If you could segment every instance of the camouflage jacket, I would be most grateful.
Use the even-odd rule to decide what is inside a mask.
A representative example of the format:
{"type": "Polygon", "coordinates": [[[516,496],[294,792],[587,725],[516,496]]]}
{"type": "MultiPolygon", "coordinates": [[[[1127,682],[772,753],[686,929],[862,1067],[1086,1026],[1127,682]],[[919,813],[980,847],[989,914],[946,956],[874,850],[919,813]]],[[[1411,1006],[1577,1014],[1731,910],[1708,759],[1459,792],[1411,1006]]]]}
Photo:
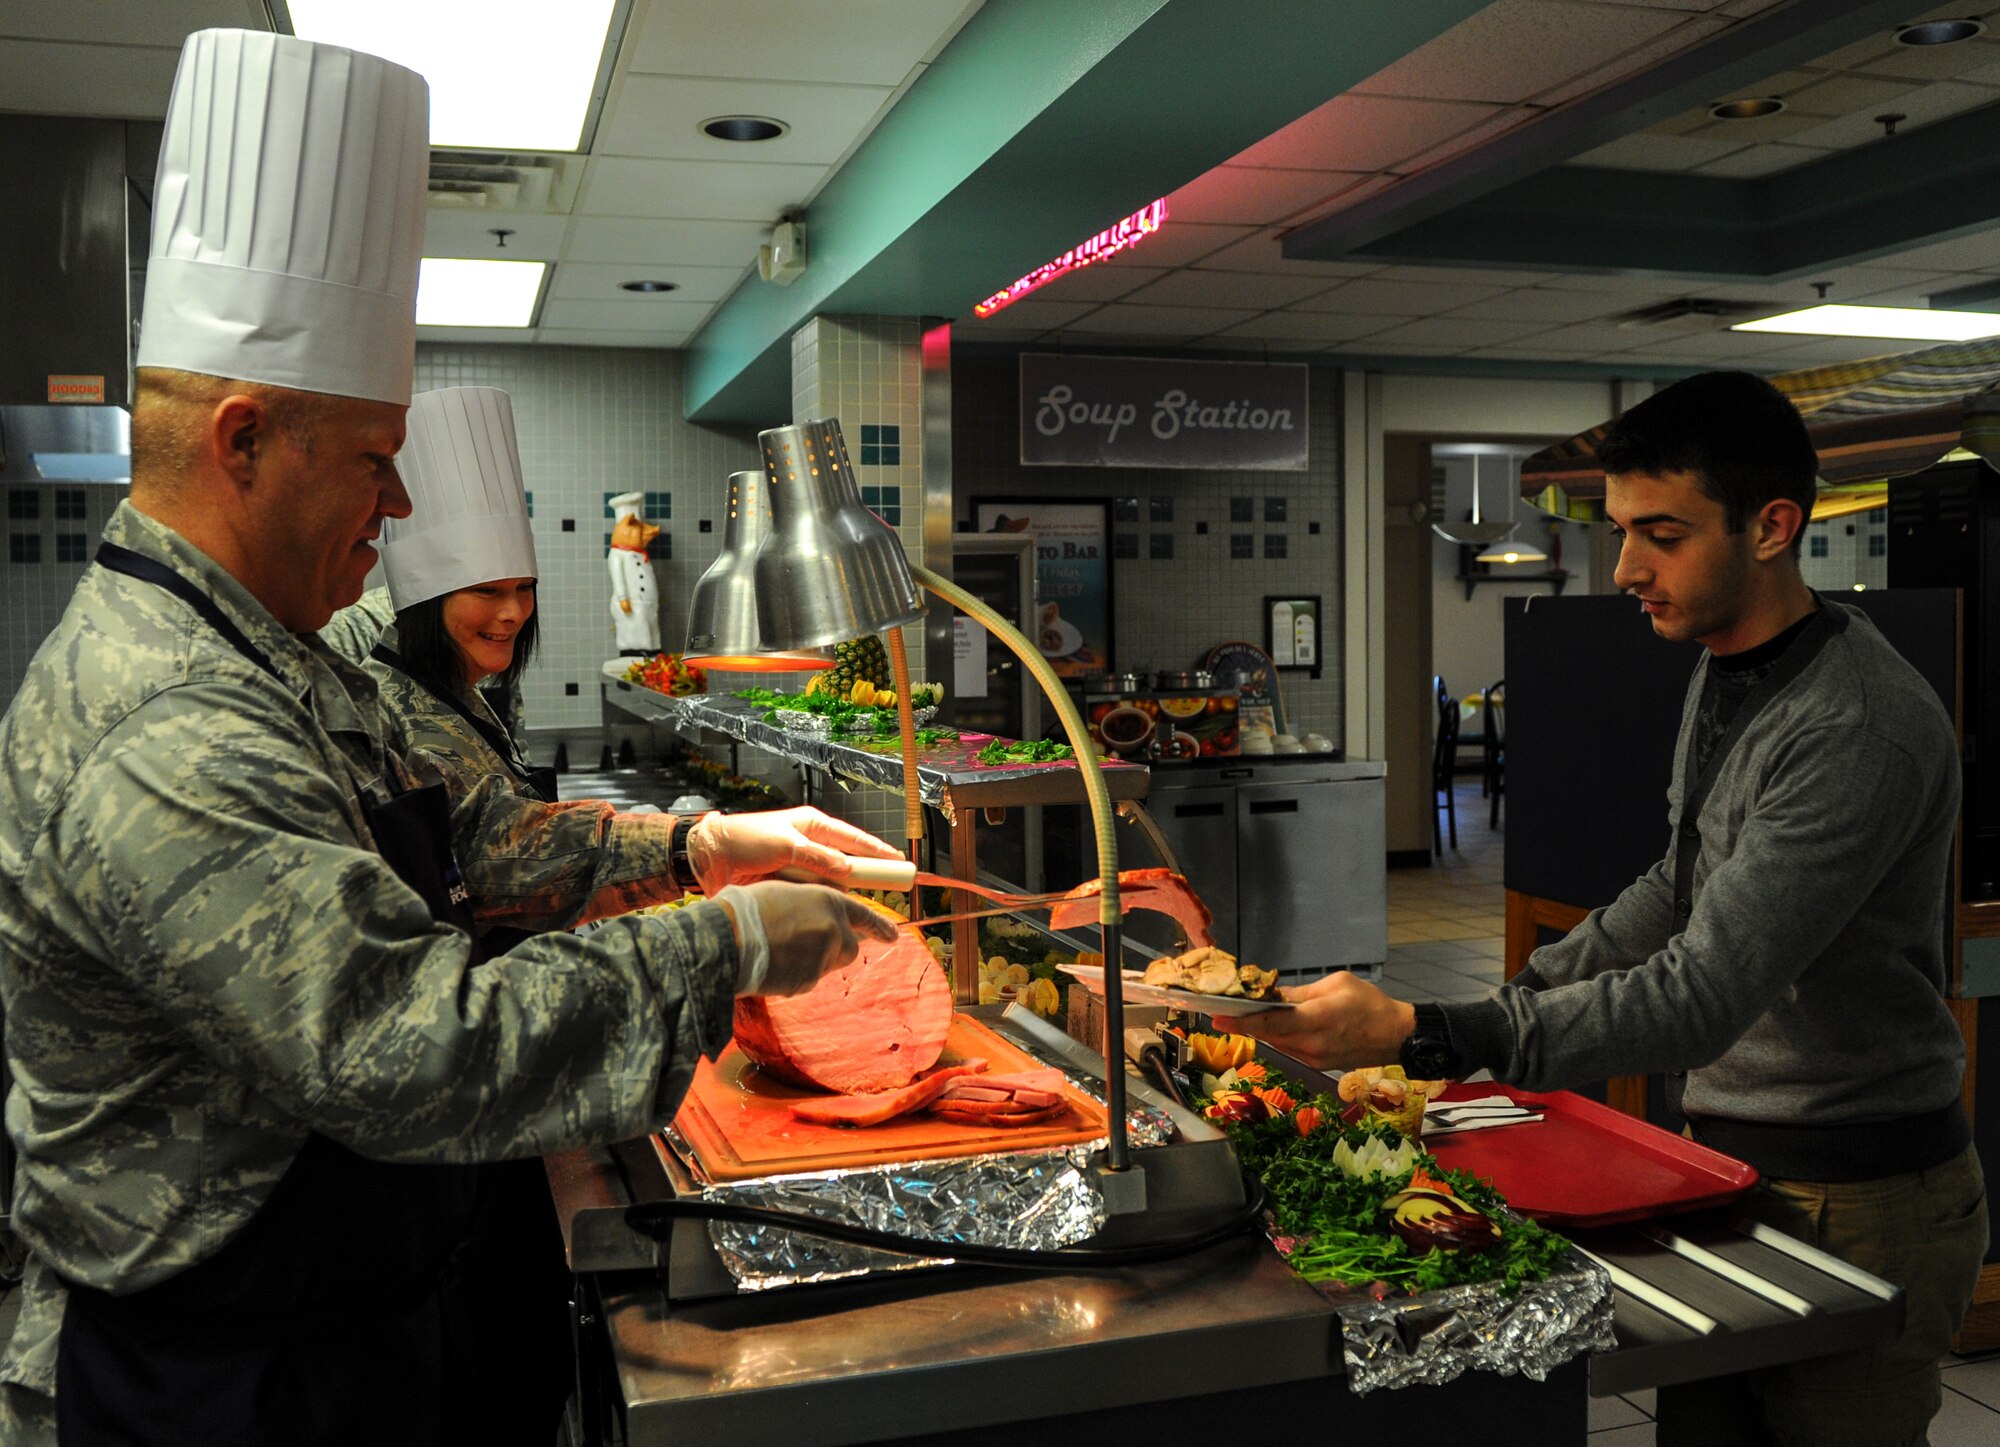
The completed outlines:
{"type": "Polygon", "coordinates": [[[337,612],[318,636],[338,657],[358,667],[365,664],[372,650],[385,632],[395,622],[395,611],[387,587],[381,587],[368,591],[354,604],[337,612]]]}
{"type": "Polygon", "coordinates": [[[272,664],[276,677],[244,658],[173,594],[96,565],[87,570],[0,725],[0,998],[14,1078],[5,1116],[18,1159],[14,1225],[34,1255],[19,1323],[0,1364],[0,1381],[51,1394],[63,1280],[120,1292],[146,1288],[214,1254],[253,1216],[312,1131],[375,1159],[454,1162],[524,1156],[639,1134],[672,1114],[700,1057],[728,1038],[737,961],[727,917],[716,905],[608,921],[587,937],[550,933],[472,970],[466,936],[440,923],[375,853],[361,807],[402,772],[383,740],[373,680],[313,639],[289,634],[217,563],[124,503],[104,538],[164,563],[201,587],[272,664]]]}
{"type": "MultiPolygon", "coordinates": [[[[485,693],[475,688],[464,705],[510,744],[504,758],[467,720],[425,686],[399,670],[371,658],[365,666],[379,687],[381,706],[395,751],[425,776],[443,780],[453,801],[457,852],[481,922],[531,930],[567,927],[676,897],[670,867],[671,815],[620,814],[603,802],[543,803],[521,782],[528,765],[485,693]]],[[[379,639],[393,653],[399,640],[392,623],[379,639]]]]}

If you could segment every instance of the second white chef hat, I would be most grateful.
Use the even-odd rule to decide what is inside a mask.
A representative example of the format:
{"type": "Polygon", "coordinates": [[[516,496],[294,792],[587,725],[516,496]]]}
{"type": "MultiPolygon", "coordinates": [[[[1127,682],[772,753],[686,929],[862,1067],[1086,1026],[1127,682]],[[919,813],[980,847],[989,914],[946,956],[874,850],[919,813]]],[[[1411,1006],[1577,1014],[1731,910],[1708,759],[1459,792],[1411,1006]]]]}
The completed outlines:
{"type": "Polygon", "coordinates": [[[418,394],[411,402],[406,440],[397,462],[413,505],[409,518],[385,520],[382,531],[382,559],[393,604],[398,611],[451,591],[504,578],[539,576],[508,393],[492,387],[456,387],[418,394]]]}
{"type": "Polygon", "coordinates": [[[428,168],[428,89],[421,75],[375,56],[273,33],[219,29],[192,33],[183,47],[165,124],[157,177],[138,364],[399,404],[410,400],[415,338],[415,295],[424,234],[428,168]]]}

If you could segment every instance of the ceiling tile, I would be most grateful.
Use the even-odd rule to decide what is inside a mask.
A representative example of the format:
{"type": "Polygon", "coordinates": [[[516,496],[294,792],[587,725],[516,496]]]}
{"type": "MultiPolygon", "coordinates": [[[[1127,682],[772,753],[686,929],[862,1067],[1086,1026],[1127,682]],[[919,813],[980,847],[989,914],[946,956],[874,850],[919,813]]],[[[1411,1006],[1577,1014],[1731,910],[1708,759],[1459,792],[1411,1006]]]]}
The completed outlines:
{"type": "Polygon", "coordinates": [[[1883,139],[1885,129],[1874,119],[1879,114],[1896,113],[1905,117],[1896,130],[1899,135],[1945,118],[2000,103],[2000,89],[1945,81],[1908,89],[1874,106],[1798,133],[1793,139],[1798,144],[1843,148],[1856,147],[1883,139]]]}
{"type": "Polygon", "coordinates": [[[644,307],[668,303],[715,303],[726,297],[746,275],[747,267],[651,266],[641,263],[603,264],[564,262],[556,267],[549,293],[554,298],[628,302],[644,307]],[[677,289],[668,293],[645,294],[622,291],[621,283],[641,279],[675,282],[677,289]]]}
{"type": "Polygon", "coordinates": [[[1667,135],[1684,135],[1700,131],[1715,124],[1714,118],[1710,115],[1706,104],[1689,110],[1647,128],[1651,133],[1667,135]]]}
{"type": "MultiPolygon", "coordinates": [[[[1677,132],[1711,141],[1726,141],[1741,145],[1752,145],[1785,140],[1823,124],[1824,118],[1786,110],[1772,115],[1744,120],[1711,119],[1701,128],[1677,132]]],[[[1747,91],[1732,99],[1769,93],[1747,91]]],[[[1667,133],[1656,127],[1654,133],[1667,133]]]]}
{"type": "Polygon", "coordinates": [[[1336,279],[1188,269],[1173,272],[1125,297],[1131,303],[1256,308],[1279,308],[1328,289],[1336,279]]]}
{"type": "Polygon", "coordinates": [[[8,40],[0,43],[0,92],[6,110],[31,114],[129,119],[159,119],[164,117],[178,60],[178,48],[155,48],[8,40]]]}
{"type": "Polygon", "coordinates": [[[1987,35],[1947,46],[1906,46],[1892,42],[1879,48],[1881,52],[1876,58],[1850,67],[1870,74],[1912,80],[1942,80],[1964,78],[1969,73],[2000,62],[2000,42],[1990,30],[1987,35]]]}
{"type": "Polygon", "coordinates": [[[893,91],[886,87],[713,79],[688,76],[629,75],[619,84],[597,133],[592,154],[739,162],[743,161],[833,164],[871,127],[893,91]],[[765,142],[739,143],[711,138],[698,128],[702,121],[723,115],[747,115],[774,118],[790,126],[788,133],[765,142]]]}
{"type": "Polygon", "coordinates": [[[431,207],[426,216],[424,254],[429,256],[557,261],[561,257],[565,234],[571,222],[568,216],[492,211],[484,208],[431,207]],[[509,231],[503,242],[492,234],[497,228],[509,231]]]}
{"type": "Polygon", "coordinates": [[[1786,96],[1788,108],[1802,113],[1827,117],[1840,117],[1865,110],[1874,113],[1909,90],[1907,83],[1838,73],[1786,96]]]}
{"type": "Polygon", "coordinates": [[[710,304],[634,297],[619,302],[551,298],[544,302],[539,322],[543,329],[569,328],[603,331],[692,332],[704,321],[712,309],[710,304]]]}
{"type": "Polygon", "coordinates": [[[1311,260],[1287,260],[1282,253],[1282,230],[1273,229],[1213,252],[1202,261],[1203,269],[1321,276],[1330,278],[1359,276],[1378,270],[1380,264],[1369,262],[1331,262],[1311,260]]]}
{"type": "Polygon", "coordinates": [[[1502,288],[1487,286],[1395,282],[1369,277],[1347,282],[1328,292],[1299,303],[1295,309],[1305,311],[1329,311],[1358,315],[1428,316],[1444,308],[1476,302],[1497,294],[1502,288]]]}
{"type": "Polygon", "coordinates": [[[419,326],[416,330],[417,343],[527,344],[537,340],[537,328],[491,328],[419,326]]]}
{"type": "Polygon", "coordinates": [[[1378,316],[1358,316],[1329,313],[1275,312],[1248,320],[1227,330],[1220,336],[1246,339],[1316,341],[1327,343],[1349,340],[1394,329],[1401,324],[1400,319],[1378,316]]]}
{"type": "Polygon", "coordinates": [[[576,208],[579,215],[761,221],[773,224],[783,213],[801,208],[826,174],[823,167],[779,164],[737,164],[676,160],[646,160],[612,157],[593,160],[576,208]]]}
{"type": "Polygon", "coordinates": [[[1264,225],[1285,219],[1350,190],[1371,177],[1353,173],[1224,165],[1202,174],[1168,196],[1168,216],[1195,222],[1246,222],[1264,225]]]}
{"type": "Polygon", "coordinates": [[[543,345],[606,346],[633,349],[673,350],[682,348],[693,337],[691,332],[652,333],[582,329],[555,329],[543,327],[537,340],[543,345]]]}
{"type": "Polygon", "coordinates": [[[109,43],[125,46],[165,47],[178,52],[188,34],[200,29],[221,27],[270,31],[269,13],[261,0],[93,0],[87,4],[10,5],[0,27],[9,38],[109,43]]]}
{"type": "Polygon", "coordinates": [[[1400,175],[1413,174],[1483,146],[1499,136],[1536,121],[1547,113],[1545,108],[1537,106],[1514,106],[1500,111],[1435,145],[1420,151],[1398,162],[1392,169],[1400,175]]]}
{"type": "MultiPolygon", "coordinates": [[[[1240,225],[1221,225],[1179,220],[1171,211],[1158,233],[1146,237],[1133,248],[1132,257],[1136,264],[1169,268],[1191,263],[1250,235],[1257,228],[1240,225]]],[[[1117,266],[1120,262],[1113,260],[1105,265],[1117,266]]]]}
{"type": "Polygon", "coordinates": [[[833,76],[859,84],[895,87],[978,7],[966,0],[841,0],[836,20],[803,14],[797,0],[730,0],[726,5],[707,0],[651,0],[626,45],[625,66],[635,72],[818,81],[833,76]]]}
{"type": "Polygon", "coordinates": [[[1784,144],[1757,144],[1694,168],[1696,174],[1737,178],[1754,178],[1773,175],[1834,154],[1832,150],[1813,147],[1784,144]]]}
{"type": "Polygon", "coordinates": [[[573,225],[565,257],[571,261],[650,264],[747,265],[754,263],[758,246],[768,239],[769,223],[737,221],[665,220],[625,218],[579,218],[573,225]]]}
{"type": "Polygon", "coordinates": [[[1310,338],[1262,337],[1234,332],[1207,335],[1199,339],[1198,346],[1204,351],[1215,350],[1256,354],[1286,354],[1318,352],[1324,348],[1325,343],[1310,338]]]}
{"type": "Polygon", "coordinates": [[[1573,158],[1572,165],[1648,171],[1682,172],[1719,159],[1745,145],[1743,140],[1714,141],[1703,137],[1677,136],[1640,132],[1625,136],[1573,158]]]}
{"type": "Polygon", "coordinates": [[[1350,343],[1339,344],[1326,350],[1340,356],[1457,356],[1463,354],[1464,348],[1454,345],[1383,341],[1377,338],[1369,338],[1350,343]]]}
{"type": "Polygon", "coordinates": [[[1044,335],[1041,328],[988,328],[981,323],[977,331],[968,329],[966,323],[953,323],[953,340],[955,345],[959,343],[986,343],[1006,345],[1029,343],[1044,335]]]}
{"type": "Polygon", "coordinates": [[[1034,295],[1044,301],[1096,302],[1116,299],[1169,273],[1162,267],[1119,264],[1115,261],[1106,261],[1072,271],[1039,289],[1034,295]]]}
{"type": "Polygon", "coordinates": [[[1542,0],[1497,0],[1352,89],[1357,93],[1416,97],[1425,99],[1516,103],[1580,75],[1601,73],[1617,56],[1678,26],[1684,17],[1672,11],[1636,12],[1628,7],[1579,6],[1542,0]]]}
{"type": "Polygon", "coordinates": [[[1501,344],[1550,330],[1545,324],[1537,322],[1482,321],[1459,317],[1429,317],[1407,323],[1371,338],[1370,343],[1446,346],[1457,349],[1501,344]]]}
{"type": "Polygon", "coordinates": [[[1537,285],[1554,289],[1610,292],[1630,297],[1633,307],[1660,296],[1695,295],[1703,284],[1701,279],[1651,275],[1632,276],[1594,273],[1567,273],[1546,275],[1537,285]]]}
{"type": "Polygon", "coordinates": [[[1139,306],[1116,303],[1099,308],[1070,326],[1074,331],[1111,332],[1132,335],[1198,335],[1223,329],[1248,319],[1255,313],[1238,309],[1173,306],[1139,306]]]}
{"type": "Polygon", "coordinates": [[[1583,71],[1573,78],[1533,97],[1538,104],[1551,107],[1564,104],[1603,89],[1672,57],[1693,49],[1729,28],[1731,21],[1723,18],[1686,17],[1677,26],[1638,45],[1601,69],[1583,71]]]}
{"type": "Polygon", "coordinates": [[[1385,170],[1445,141],[1494,115],[1499,107],[1468,103],[1397,99],[1348,93],[1328,102],[1233,157],[1230,164],[1366,172],[1385,170]]]}
{"type": "Polygon", "coordinates": [[[1625,299],[1609,293],[1535,288],[1526,288],[1508,292],[1451,310],[1448,316],[1500,321],[1536,321],[1550,327],[1606,316],[1629,308],[1625,299]]]}
{"type": "Polygon", "coordinates": [[[1042,331],[1065,326],[1094,309],[1096,303],[1043,300],[1037,295],[1012,304],[986,319],[968,316],[954,323],[955,334],[977,339],[989,322],[995,330],[1033,327],[1042,331]]]}
{"type": "Polygon", "coordinates": [[[1643,344],[1644,332],[1637,329],[1624,329],[1600,320],[1542,332],[1534,337],[1533,344],[1538,350],[1582,353],[1624,351],[1643,344]]]}

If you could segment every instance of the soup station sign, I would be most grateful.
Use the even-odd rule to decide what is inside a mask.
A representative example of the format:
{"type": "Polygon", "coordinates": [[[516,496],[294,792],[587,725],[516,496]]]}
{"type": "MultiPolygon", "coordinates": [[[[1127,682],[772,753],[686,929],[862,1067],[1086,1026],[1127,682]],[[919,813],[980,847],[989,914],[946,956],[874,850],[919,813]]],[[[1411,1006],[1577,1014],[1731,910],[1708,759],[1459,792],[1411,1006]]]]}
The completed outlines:
{"type": "Polygon", "coordinates": [[[1095,466],[1303,471],[1308,461],[1307,417],[1308,369],[1304,364],[1270,364],[1023,353],[1020,358],[1020,461],[1026,466],[1095,466]]]}

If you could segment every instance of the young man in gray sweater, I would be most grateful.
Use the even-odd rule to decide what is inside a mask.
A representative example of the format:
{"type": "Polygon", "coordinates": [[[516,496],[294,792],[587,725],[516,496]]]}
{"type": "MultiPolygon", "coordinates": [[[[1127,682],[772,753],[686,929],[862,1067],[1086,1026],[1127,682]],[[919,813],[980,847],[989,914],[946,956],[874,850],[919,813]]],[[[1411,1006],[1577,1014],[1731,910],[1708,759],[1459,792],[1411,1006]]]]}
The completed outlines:
{"type": "Polygon", "coordinates": [[[1687,694],[1669,796],[1667,856],[1485,1002],[1411,1006],[1344,972],[1287,993],[1303,1007],[1234,1022],[1313,1065],[1349,1067],[1400,1059],[1421,1078],[1490,1070],[1497,1079],[1541,1090],[1626,1074],[1663,1072],[1696,1140],[1756,1165],[1764,1180],[1748,1204],[1762,1219],[1906,1289],[1905,1329],[1880,1347],[1660,1392],[1660,1444],[1796,1443],[1827,1447],[1921,1443],[1941,1400],[1938,1364],[1969,1303],[1987,1244],[1986,1194],[1959,1093],[1966,1052],[1944,998],[1950,851],[1961,791],[1954,730],[1933,692],[1860,612],[1817,596],[1802,580],[1796,558],[1815,494],[1816,454],[1795,408],[1769,384],[1743,373],[1712,373],[1679,382],[1627,412],[1600,445],[1608,514],[1623,542],[1614,581],[1637,599],[1658,635],[1704,646],[1687,694]]]}

